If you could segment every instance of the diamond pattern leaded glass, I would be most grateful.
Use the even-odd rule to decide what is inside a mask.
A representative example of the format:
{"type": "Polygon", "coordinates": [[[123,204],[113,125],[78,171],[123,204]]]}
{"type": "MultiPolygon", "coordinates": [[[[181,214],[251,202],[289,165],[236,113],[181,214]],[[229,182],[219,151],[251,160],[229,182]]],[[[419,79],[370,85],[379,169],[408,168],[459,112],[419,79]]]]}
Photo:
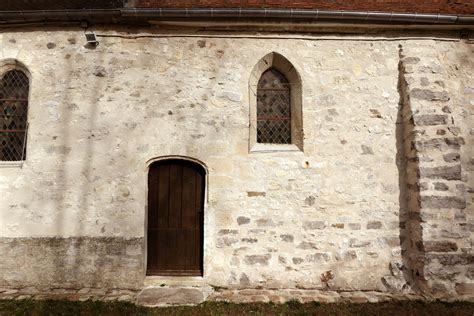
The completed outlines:
{"type": "Polygon", "coordinates": [[[258,83],[257,92],[257,143],[284,144],[291,144],[291,111],[290,86],[288,81],[283,74],[272,67],[263,73],[258,83]]]}
{"type": "Polygon", "coordinates": [[[24,160],[25,155],[26,141],[27,117],[28,104],[29,82],[28,77],[21,71],[17,70],[13,70],[5,73],[0,82],[0,161],[17,161],[24,160]]]}

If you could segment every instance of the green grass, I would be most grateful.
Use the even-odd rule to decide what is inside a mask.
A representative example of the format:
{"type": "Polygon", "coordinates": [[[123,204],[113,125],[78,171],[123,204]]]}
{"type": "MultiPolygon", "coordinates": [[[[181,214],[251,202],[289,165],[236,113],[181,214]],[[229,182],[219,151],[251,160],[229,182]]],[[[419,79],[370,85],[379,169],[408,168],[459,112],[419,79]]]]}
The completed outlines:
{"type": "Polygon", "coordinates": [[[0,316],[19,315],[65,315],[69,316],[84,315],[235,315],[239,316],[244,315],[378,315],[385,316],[394,315],[413,316],[424,315],[429,316],[440,315],[444,316],[451,315],[461,316],[465,315],[474,316],[474,303],[461,302],[449,303],[442,302],[398,301],[374,304],[347,304],[343,303],[335,304],[322,304],[317,302],[304,304],[294,301],[290,301],[284,304],[261,303],[247,304],[237,304],[221,302],[208,302],[195,306],[187,306],[152,308],[137,306],[131,303],[119,302],[102,302],[94,301],[76,302],[61,300],[0,300],[0,316]]]}

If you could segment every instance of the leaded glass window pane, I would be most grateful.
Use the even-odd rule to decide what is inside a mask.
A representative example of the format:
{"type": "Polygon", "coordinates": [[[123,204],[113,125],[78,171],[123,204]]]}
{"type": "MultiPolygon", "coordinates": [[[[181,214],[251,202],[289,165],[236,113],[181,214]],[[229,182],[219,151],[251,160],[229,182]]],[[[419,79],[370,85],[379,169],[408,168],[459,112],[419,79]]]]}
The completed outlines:
{"type": "Polygon", "coordinates": [[[291,144],[291,110],[290,87],[289,83],[284,75],[274,68],[271,68],[263,73],[258,83],[257,92],[257,143],[284,144],[291,144]]]}
{"type": "Polygon", "coordinates": [[[28,104],[29,82],[28,77],[21,71],[17,70],[13,70],[5,73],[0,82],[0,161],[17,161],[24,160],[25,157],[26,145],[27,114],[28,104]]]}

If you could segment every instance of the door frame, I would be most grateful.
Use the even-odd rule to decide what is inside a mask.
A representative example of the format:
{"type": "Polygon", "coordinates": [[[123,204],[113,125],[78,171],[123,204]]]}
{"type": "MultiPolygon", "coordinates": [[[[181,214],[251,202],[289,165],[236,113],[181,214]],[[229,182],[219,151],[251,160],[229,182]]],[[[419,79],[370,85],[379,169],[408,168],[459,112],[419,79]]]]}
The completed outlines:
{"type": "MultiPolygon", "coordinates": [[[[205,241],[206,235],[206,224],[208,221],[208,214],[207,214],[209,199],[208,192],[208,182],[209,172],[207,166],[201,161],[192,157],[177,155],[166,155],[152,158],[146,161],[146,165],[145,172],[146,170],[145,183],[146,188],[144,197],[145,203],[144,230],[144,242],[143,246],[144,252],[144,261],[143,274],[145,278],[162,277],[160,276],[152,276],[146,275],[147,271],[148,249],[148,196],[149,188],[148,184],[149,170],[151,165],[156,162],[168,160],[181,160],[195,163],[201,166],[205,173],[204,180],[205,178],[204,189],[203,217],[202,230],[202,254],[203,258],[202,269],[202,276],[196,276],[192,278],[205,278],[206,274],[206,269],[205,265],[206,259],[206,245],[205,241]]],[[[176,276],[176,278],[185,278],[190,276],[176,276]]]]}

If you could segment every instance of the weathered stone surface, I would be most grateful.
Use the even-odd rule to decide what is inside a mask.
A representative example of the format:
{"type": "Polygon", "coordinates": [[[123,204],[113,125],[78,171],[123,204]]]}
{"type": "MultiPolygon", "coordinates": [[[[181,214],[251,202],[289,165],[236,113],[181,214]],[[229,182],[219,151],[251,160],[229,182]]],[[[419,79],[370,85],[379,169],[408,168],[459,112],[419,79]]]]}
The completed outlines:
{"type": "Polygon", "coordinates": [[[323,221],[308,221],[303,223],[303,228],[306,230],[321,230],[325,228],[326,228],[326,223],[323,221]]]}
{"type": "Polygon", "coordinates": [[[234,235],[238,234],[238,230],[232,229],[221,229],[220,231],[219,229],[218,235],[222,235],[220,236],[227,235],[234,235]]]}
{"type": "Polygon", "coordinates": [[[210,296],[210,300],[215,301],[225,301],[237,303],[248,302],[266,302],[271,301],[275,303],[283,303],[293,299],[302,302],[309,302],[334,303],[338,302],[351,303],[364,303],[369,302],[374,303],[392,300],[402,301],[409,300],[419,300],[424,297],[411,293],[385,293],[377,291],[356,291],[348,292],[340,291],[340,292],[325,290],[317,290],[313,289],[307,290],[293,290],[289,289],[275,290],[221,290],[214,293],[210,296]]]}
{"type": "Polygon", "coordinates": [[[445,191],[449,190],[449,186],[444,183],[437,182],[432,185],[434,185],[434,189],[438,191],[445,191]]]}
{"type": "Polygon", "coordinates": [[[146,288],[138,295],[137,300],[137,304],[149,306],[170,305],[194,304],[198,304],[204,301],[205,297],[203,291],[199,289],[195,288],[188,288],[150,287],[151,288],[146,288]]]}
{"type": "Polygon", "coordinates": [[[416,88],[412,90],[411,89],[410,96],[416,99],[424,100],[429,101],[437,101],[446,102],[450,100],[449,94],[445,91],[440,92],[438,91],[434,91],[427,89],[420,89],[416,88]]]}
{"type": "Polygon", "coordinates": [[[309,206],[313,206],[315,204],[316,200],[317,199],[313,196],[309,196],[305,198],[305,204],[309,206]]]}
{"type": "Polygon", "coordinates": [[[382,228],[382,222],[378,221],[371,221],[367,223],[366,228],[369,229],[378,229],[382,228]]]}
{"type": "Polygon", "coordinates": [[[351,230],[360,230],[361,228],[361,224],[359,223],[349,223],[348,225],[351,230]]]}
{"type": "Polygon", "coordinates": [[[258,219],[256,222],[257,226],[262,227],[275,227],[276,225],[276,223],[271,219],[258,219]]]}
{"type": "Polygon", "coordinates": [[[306,261],[311,262],[329,261],[331,258],[330,254],[326,253],[315,253],[313,254],[307,255],[305,258],[306,261]]]}
{"type": "Polygon", "coordinates": [[[472,283],[457,283],[455,287],[456,291],[459,295],[467,295],[474,296],[474,282],[472,283]]]}
{"type": "Polygon", "coordinates": [[[428,86],[430,83],[428,78],[424,77],[420,78],[420,85],[423,86],[428,86]]]}
{"type": "Polygon", "coordinates": [[[443,157],[444,161],[449,162],[454,162],[459,161],[460,157],[460,154],[458,153],[450,153],[443,155],[443,157]]]}
{"type": "Polygon", "coordinates": [[[234,244],[239,242],[239,239],[231,237],[221,237],[223,238],[218,238],[217,241],[216,247],[220,248],[224,247],[228,247],[234,244]]]}
{"type": "Polygon", "coordinates": [[[429,261],[436,260],[443,266],[452,266],[456,265],[471,266],[474,262],[474,255],[472,254],[427,254],[426,257],[429,261]]]}
{"type": "Polygon", "coordinates": [[[420,168],[420,173],[421,177],[424,177],[432,179],[458,180],[461,180],[461,166],[459,163],[458,165],[452,166],[448,166],[429,168],[420,168]]]}
{"type": "Polygon", "coordinates": [[[412,64],[417,64],[419,63],[421,59],[418,57],[407,57],[402,60],[405,65],[412,64]]]}
{"type": "Polygon", "coordinates": [[[258,239],[254,238],[242,238],[241,240],[242,242],[253,243],[257,243],[258,241],[258,239]]]}
{"type": "Polygon", "coordinates": [[[354,238],[350,239],[350,247],[358,248],[370,246],[371,244],[371,242],[369,241],[361,241],[354,238]]]}
{"type": "Polygon", "coordinates": [[[92,287],[137,289],[142,286],[142,282],[144,255],[144,238],[96,237],[80,237],[60,238],[37,237],[39,238],[0,238],[0,254],[4,254],[0,263],[0,287],[5,285],[22,287],[31,286],[56,287],[60,288],[69,287],[79,288],[92,287]],[[12,273],[12,268],[23,273],[12,273]],[[30,260],[25,260],[25,254],[29,256],[30,260]],[[130,252],[125,249],[135,249],[130,252]],[[81,274],[80,278],[73,277],[81,274]]]}
{"type": "Polygon", "coordinates": [[[465,144],[465,142],[463,138],[458,137],[456,138],[437,138],[426,140],[420,140],[415,142],[415,148],[419,151],[427,150],[432,149],[444,150],[449,149],[454,149],[458,150],[462,147],[460,146],[465,144]]]}
{"type": "Polygon", "coordinates": [[[93,74],[95,75],[93,76],[101,77],[105,77],[107,74],[107,72],[103,66],[97,66],[94,70],[93,74]]]}
{"type": "Polygon", "coordinates": [[[454,196],[427,196],[423,195],[421,198],[421,204],[423,208],[442,209],[466,209],[466,202],[465,198],[458,197],[454,196]]]}
{"type": "Polygon", "coordinates": [[[245,256],[244,261],[246,264],[251,265],[268,265],[271,257],[270,253],[265,255],[251,255],[245,256]]]}
{"type": "Polygon", "coordinates": [[[295,248],[299,249],[303,249],[305,250],[312,249],[318,249],[318,247],[316,243],[303,241],[304,242],[299,243],[297,247],[295,248]]]}
{"type": "MultiPolygon", "coordinates": [[[[99,287],[142,286],[146,268],[147,200],[147,162],[164,157],[185,157],[202,162],[207,171],[204,203],[204,280],[218,287],[320,287],[320,274],[334,268],[336,287],[348,289],[385,290],[382,278],[390,275],[388,263],[394,260],[411,260],[413,250],[397,245],[397,240],[419,242],[416,237],[456,238],[459,255],[468,252],[469,240],[464,231],[447,229],[448,222],[471,223],[472,176],[468,161],[472,154],[472,130],[471,98],[461,92],[472,85],[469,75],[470,59],[468,43],[418,40],[402,41],[352,41],[352,35],[341,41],[298,38],[276,40],[255,34],[259,38],[227,38],[209,36],[205,38],[159,37],[160,30],[149,34],[146,28],[127,28],[126,32],[98,26],[97,31],[104,35],[96,50],[85,49],[79,39],[84,35],[75,28],[45,32],[31,28],[13,32],[17,45],[9,44],[9,29],[2,33],[4,46],[0,53],[3,59],[17,58],[28,69],[31,81],[27,158],[22,168],[2,168],[0,174],[0,235],[18,240],[26,236],[91,236],[107,238],[94,247],[82,241],[65,246],[55,241],[45,247],[0,245],[0,254],[9,254],[0,263],[1,283],[22,286],[26,284],[99,287]],[[295,129],[304,131],[304,142],[297,152],[287,146],[261,144],[262,152],[249,150],[249,119],[254,113],[251,103],[256,93],[248,78],[258,78],[259,58],[276,50],[290,61],[302,84],[303,124],[295,129]],[[434,180],[417,178],[419,169],[443,166],[442,156],[457,151],[462,155],[462,180],[467,185],[466,209],[417,210],[419,194],[444,195],[448,192],[433,193],[434,180]],[[370,221],[381,221],[382,228],[366,228],[370,221]],[[139,243],[117,242],[118,235],[125,240],[137,238],[139,243]],[[255,264],[246,264],[245,257],[262,256],[249,260],[255,264]],[[47,43],[56,43],[57,47],[47,50],[47,43]],[[291,258],[306,260],[297,265],[291,258]],[[405,73],[404,66],[410,66],[411,74],[405,73]]],[[[467,276],[463,258],[442,261],[459,260],[459,273],[445,288],[450,291],[467,276]]],[[[462,190],[454,188],[460,180],[448,180],[450,196],[463,196],[462,190]]],[[[304,300],[319,296],[334,300],[325,294],[305,293],[304,300]]],[[[254,292],[249,298],[260,299],[269,295],[254,292]]],[[[361,297],[357,292],[348,296],[361,297]]]]}
{"type": "Polygon", "coordinates": [[[248,197],[262,197],[266,196],[266,192],[258,192],[250,191],[248,192],[247,193],[248,197]]]}
{"type": "Polygon", "coordinates": [[[349,260],[356,259],[357,257],[357,252],[354,250],[350,250],[348,251],[340,252],[336,253],[335,258],[338,261],[349,260]]]}
{"type": "Polygon", "coordinates": [[[242,216],[238,216],[240,217],[237,217],[237,221],[238,225],[244,225],[250,223],[251,219],[247,217],[242,216]]]}
{"type": "Polygon", "coordinates": [[[424,250],[427,252],[454,252],[458,250],[458,247],[456,243],[447,241],[425,241],[424,244],[424,250]]]}
{"type": "Polygon", "coordinates": [[[281,240],[285,242],[293,242],[294,238],[294,236],[292,235],[286,234],[282,234],[284,235],[280,235],[281,240]]]}
{"type": "Polygon", "coordinates": [[[447,124],[448,116],[446,115],[430,115],[427,114],[423,115],[418,115],[414,116],[414,123],[419,126],[428,126],[441,125],[445,125],[447,124]]]}
{"type": "Polygon", "coordinates": [[[364,155],[373,155],[374,153],[372,148],[368,146],[364,145],[361,145],[362,153],[364,155]]]}
{"type": "Polygon", "coordinates": [[[294,257],[296,258],[292,258],[292,261],[293,263],[299,265],[297,264],[301,264],[304,260],[305,259],[294,257]]]}

